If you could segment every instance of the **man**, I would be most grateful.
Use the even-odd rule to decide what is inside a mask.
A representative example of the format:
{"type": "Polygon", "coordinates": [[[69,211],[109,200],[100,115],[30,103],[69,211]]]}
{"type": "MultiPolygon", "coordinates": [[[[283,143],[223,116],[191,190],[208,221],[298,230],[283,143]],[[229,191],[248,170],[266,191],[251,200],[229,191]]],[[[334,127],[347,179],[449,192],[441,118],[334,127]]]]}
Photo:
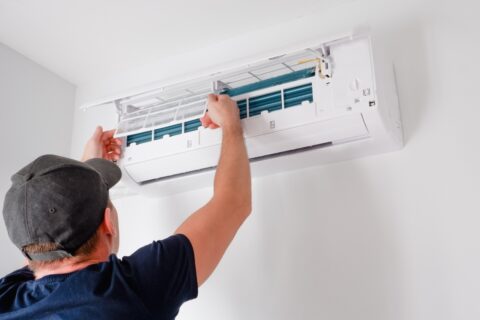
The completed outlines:
{"type": "Polygon", "coordinates": [[[82,162],[50,155],[40,157],[12,177],[12,186],[6,194],[3,213],[10,239],[22,252],[28,260],[28,266],[12,273],[0,280],[0,319],[174,319],[182,303],[197,296],[197,289],[213,272],[238,229],[251,211],[251,182],[249,164],[237,107],[234,101],[224,95],[208,95],[208,113],[201,120],[204,127],[223,129],[222,150],[214,181],[214,194],[208,203],[194,213],[178,228],[173,236],[141,248],[129,256],[119,260],[116,256],[119,235],[116,210],[108,197],[108,190],[120,179],[121,173],[117,166],[109,160],[116,160],[120,154],[119,141],[113,138],[113,132],[102,132],[99,127],[87,144],[82,162]]]}

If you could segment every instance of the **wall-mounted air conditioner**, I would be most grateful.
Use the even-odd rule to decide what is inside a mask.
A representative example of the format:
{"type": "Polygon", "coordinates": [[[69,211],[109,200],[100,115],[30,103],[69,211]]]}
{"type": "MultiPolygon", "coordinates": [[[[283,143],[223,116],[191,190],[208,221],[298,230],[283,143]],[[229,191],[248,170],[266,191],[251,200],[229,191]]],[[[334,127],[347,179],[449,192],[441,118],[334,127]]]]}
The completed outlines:
{"type": "Polygon", "coordinates": [[[393,71],[393,67],[380,52],[375,52],[370,38],[366,36],[348,36],[265,59],[236,67],[201,78],[162,86],[150,91],[114,99],[119,121],[116,136],[124,139],[123,157],[119,163],[124,173],[125,182],[136,189],[161,195],[166,195],[212,185],[214,170],[219,158],[221,138],[221,129],[204,129],[198,120],[205,113],[207,93],[225,93],[237,101],[252,169],[253,176],[265,175],[399,149],[402,145],[402,133],[393,71]]]}

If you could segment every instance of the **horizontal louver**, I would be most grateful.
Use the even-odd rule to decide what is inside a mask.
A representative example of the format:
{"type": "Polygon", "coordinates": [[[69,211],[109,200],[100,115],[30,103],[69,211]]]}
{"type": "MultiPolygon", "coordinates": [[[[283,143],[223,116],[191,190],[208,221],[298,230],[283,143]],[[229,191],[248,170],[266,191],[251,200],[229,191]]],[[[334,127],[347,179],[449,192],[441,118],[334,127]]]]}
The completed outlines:
{"type": "Polygon", "coordinates": [[[193,119],[195,120],[186,121],[184,124],[184,130],[185,132],[189,132],[198,130],[199,127],[202,126],[200,119],[193,119]]]}
{"type": "Polygon", "coordinates": [[[312,84],[310,83],[304,85],[292,88],[286,89],[284,91],[284,107],[287,108],[299,105],[304,101],[313,102],[313,97],[312,84]]]}
{"type": "Polygon", "coordinates": [[[133,143],[138,144],[149,142],[152,140],[152,131],[145,131],[147,132],[143,132],[127,136],[127,146],[131,146],[129,145],[133,143]]]}
{"type": "Polygon", "coordinates": [[[247,118],[247,101],[245,100],[240,100],[242,101],[238,101],[237,104],[240,111],[240,118],[242,119],[247,118]]]}
{"type": "Polygon", "coordinates": [[[249,116],[251,117],[257,115],[259,115],[262,111],[266,111],[270,112],[282,109],[281,91],[275,92],[255,97],[249,99],[249,116]]]}
{"type": "Polygon", "coordinates": [[[182,123],[170,126],[157,129],[154,130],[154,139],[157,140],[161,139],[166,135],[172,136],[177,135],[182,133],[182,123]]]}

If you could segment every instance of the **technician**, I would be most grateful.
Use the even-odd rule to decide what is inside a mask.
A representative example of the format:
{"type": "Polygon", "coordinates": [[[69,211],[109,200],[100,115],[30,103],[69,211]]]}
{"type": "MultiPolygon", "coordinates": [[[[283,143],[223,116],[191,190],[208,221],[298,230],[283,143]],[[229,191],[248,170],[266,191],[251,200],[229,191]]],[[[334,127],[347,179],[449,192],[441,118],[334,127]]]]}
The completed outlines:
{"type": "MultiPolygon", "coordinates": [[[[222,131],[222,148],[214,182],[214,194],[206,204],[188,217],[169,238],[149,244],[120,260],[116,255],[119,244],[119,235],[117,211],[109,199],[109,191],[121,178],[121,170],[111,161],[119,159],[121,141],[113,137],[113,131],[103,132],[99,126],[86,145],[82,162],[53,155],[41,156],[12,176],[12,184],[5,197],[3,214],[9,237],[28,260],[28,265],[0,279],[0,319],[174,319],[183,303],[197,297],[198,289],[213,272],[239,228],[251,212],[251,181],[249,164],[236,102],[223,95],[208,95],[208,113],[201,120],[203,126],[213,129],[220,127],[222,131]]],[[[130,213],[142,220],[142,211],[130,213]]]]}

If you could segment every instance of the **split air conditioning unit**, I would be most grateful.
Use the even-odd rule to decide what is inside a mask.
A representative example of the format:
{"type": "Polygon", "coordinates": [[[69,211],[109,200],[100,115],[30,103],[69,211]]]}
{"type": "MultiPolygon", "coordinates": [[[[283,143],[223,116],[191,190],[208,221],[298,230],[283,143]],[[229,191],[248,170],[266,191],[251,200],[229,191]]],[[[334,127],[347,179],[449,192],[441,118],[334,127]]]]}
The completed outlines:
{"type": "Polygon", "coordinates": [[[402,147],[402,133],[393,70],[393,66],[385,60],[381,52],[374,52],[369,36],[349,36],[306,47],[197,79],[163,86],[155,90],[118,98],[113,101],[118,112],[118,125],[116,136],[124,139],[123,157],[119,163],[124,173],[125,182],[137,190],[160,195],[167,195],[212,185],[214,171],[220,156],[222,134],[221,129],[204,129],[198,119],[205,113],[207,93],[217,93],[229,95],[238,105],[253,176],[260,176],[373,154],[395,150],[402,147]]]}

